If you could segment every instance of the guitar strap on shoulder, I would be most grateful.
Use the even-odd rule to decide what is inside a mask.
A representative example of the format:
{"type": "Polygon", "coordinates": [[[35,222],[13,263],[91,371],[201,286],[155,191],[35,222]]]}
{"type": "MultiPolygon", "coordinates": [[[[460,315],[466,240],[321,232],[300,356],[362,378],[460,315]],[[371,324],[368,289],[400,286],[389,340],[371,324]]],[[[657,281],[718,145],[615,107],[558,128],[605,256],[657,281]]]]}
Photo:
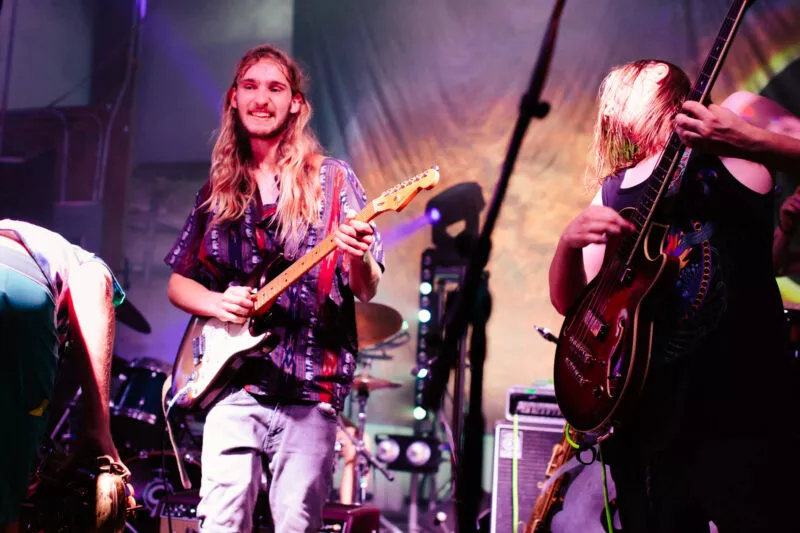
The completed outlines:
{"type": "MultiPolygon", "coordinates": [[[[341,209],[339,198],[339,191],[341,190],[343,179],[343,170],[337,165],[329,165],[330,172],[326,176],[323,194],[323,199],[329,215],[326,224],[325,236],[333,233],[340,223],[341,209]]],[[[330,293],[340,252],[337,249],[326,257],[321,263],[318,281],[318,295],[322,302],[330,293]]]]}
{"type": "MultiPolygon", "coordinates": [[[[332,234],[340,224],[341,206],[339,192],[342,186],[343,178],[343,170],[337,165],[330,165],[328,168],[332,171],[326,176],[323,201],[326,202],[326,206],[329,213],[326,229],[326,235],[332,234]]],[[[321,304],[330,294],[340,252],[337,248],[325,258],[321,263],[318,280],[318,296],[321,304]]],[[[327,348],[324,351],[321,372],[322,376],[332,376],[336,373],[338,361],[338,354],[327,348]]],[[[333,384],[323,379],[322,384],[328,394],[321,394],[321,401],[331,402],[333,395],[333,384]]]]}

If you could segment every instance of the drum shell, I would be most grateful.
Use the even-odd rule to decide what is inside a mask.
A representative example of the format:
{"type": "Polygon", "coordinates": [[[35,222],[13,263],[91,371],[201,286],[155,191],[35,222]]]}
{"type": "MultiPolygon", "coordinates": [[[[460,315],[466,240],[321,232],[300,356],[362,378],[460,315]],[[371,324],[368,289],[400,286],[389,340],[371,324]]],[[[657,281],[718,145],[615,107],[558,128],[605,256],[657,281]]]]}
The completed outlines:
{"type": "Polygon", "coordinates": [[[164,431],[163,414],[161,406],[161,389],[170,371],[170,366],[166,362],[148,358],[134,360],[116,376],[112,379],[111,414],[111,427],[113,439],[118,446],[125,450],[120,452],[128,456],[143,450],[161,448],[164,431]]]}

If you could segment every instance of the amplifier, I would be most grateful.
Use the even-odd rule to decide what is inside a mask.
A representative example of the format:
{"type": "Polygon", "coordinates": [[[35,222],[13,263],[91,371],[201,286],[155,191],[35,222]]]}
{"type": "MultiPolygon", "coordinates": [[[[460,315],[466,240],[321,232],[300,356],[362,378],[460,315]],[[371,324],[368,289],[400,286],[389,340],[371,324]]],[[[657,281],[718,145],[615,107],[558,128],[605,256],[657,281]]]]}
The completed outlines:
{"type": "MultiPolygon", "coordinates": [[[[518,477],[517,475],[519,521],[524,527],[532,511],[540,490],[540,483],[544,481],[547,467],[551,459],[554,447],[561,440],[565,423],[563,419],[549,418],[547,424],[519,424],[518,429],[516,449],[518,477]]],[[[496,423],[494,441],[491,528],[490,533],[507,533],[514,530],[513,523],[513,465],[514,435],[513,424],[503,421],[496,423]]]]}
{"type": "MultiPolygon", "coordinates": [[[[380,525],[380,514],[377,508],[362,506],[354,506],[330,503],[325,505],[323,512],[323,526],[319,529],[319,533],[378,533],[380,525]]],[[[162,501],[159,511],[160,519],[160,526],[159,533],[199,533],[199,521],[196,516],[196,509],[200,499],[196,490],[169,496],[168,502],[162,501]],[[172,526],[171,531],[169,526],[170,522],[172,526]]],[[[264,527],[257,527],[256,532],[268,532],[272,530],[264,527]]]]}
{"type": "Polygon", "coordinates": [[[510,387],[506,392],[505,418],[511,422],[517,414],[519,422],[528,422],[538,425],[550,425],[563,427],[564,423],[563,416],[557,403],[554,388],[551,382],[539,385],[527,386],[518,385],[510,387]]]}
{"type": "Polygon", "coordinates": [[[380,528],[380,514],[378,509],[373,507],[346,505],[335,503],[328,503],[323,510],[323,526],[320,530],[320,533],[378,533],[380,528]]]}

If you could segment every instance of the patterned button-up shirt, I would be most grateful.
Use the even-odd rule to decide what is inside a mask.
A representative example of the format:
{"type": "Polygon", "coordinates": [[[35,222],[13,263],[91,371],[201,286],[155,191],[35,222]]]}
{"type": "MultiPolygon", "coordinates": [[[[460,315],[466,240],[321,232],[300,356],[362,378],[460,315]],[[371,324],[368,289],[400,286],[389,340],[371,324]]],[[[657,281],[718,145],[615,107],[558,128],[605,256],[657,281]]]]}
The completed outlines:
{"type": "MultiPolygon", "coordinates": [[[[319,263],[281,294],[272,309],[270,328],[282,341],[268,355],[253,361],[240,370],[235,381],[239,385],[255,384],[267,395],[284,401],[327,402],[340,410],[349,391],[355,368],[357,346],[354,301],[347,274],[342,265],[342,253],[337,249],[328,259],[319,263]]],[[[199,282],[210,290],[222,292],[231,284],[252,285],[251,279],[272,259],[284,252],[277,236],[277,226],[274,222],[275,205],[262,206],[258,192],[240,220],[209,226],[211,215],[203,204],[208,198],[210,187],[207,182],[196,195],[195,203],[182,231],[165,261],[176,273],[199,282]]],[[[297,257],[304,255],[342,223],[348,210],[359,212],[366,204],[366,194],[350,166],[338,159],[326,158],[321,165],[319,176],[322,194],[319,222],[310,228],[300,247],[297,257]]],[[[384,254],[378,230],[369,251],[383,269],[384,254]]]]}

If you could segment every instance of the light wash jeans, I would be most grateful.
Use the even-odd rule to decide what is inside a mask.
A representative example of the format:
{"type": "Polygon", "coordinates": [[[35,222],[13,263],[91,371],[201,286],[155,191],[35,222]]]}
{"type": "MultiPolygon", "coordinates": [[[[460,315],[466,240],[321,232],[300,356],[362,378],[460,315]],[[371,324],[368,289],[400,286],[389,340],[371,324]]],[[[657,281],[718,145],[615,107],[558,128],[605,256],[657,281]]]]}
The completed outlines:
{"type": "Polygon", "coordinates": [[[262,483],[262,473],[266,473],[269,505],[276,533],[316,533],[322,525],[323,507],[331,490],[336,428],[336,412],[328,404],[288,405],[261,402],[243,389],[229,395],[212,407],[206,418],[202,455],[202,481],[198,511],[202,533],[240,533],[253,531],[253,513],[262,483]]]}

